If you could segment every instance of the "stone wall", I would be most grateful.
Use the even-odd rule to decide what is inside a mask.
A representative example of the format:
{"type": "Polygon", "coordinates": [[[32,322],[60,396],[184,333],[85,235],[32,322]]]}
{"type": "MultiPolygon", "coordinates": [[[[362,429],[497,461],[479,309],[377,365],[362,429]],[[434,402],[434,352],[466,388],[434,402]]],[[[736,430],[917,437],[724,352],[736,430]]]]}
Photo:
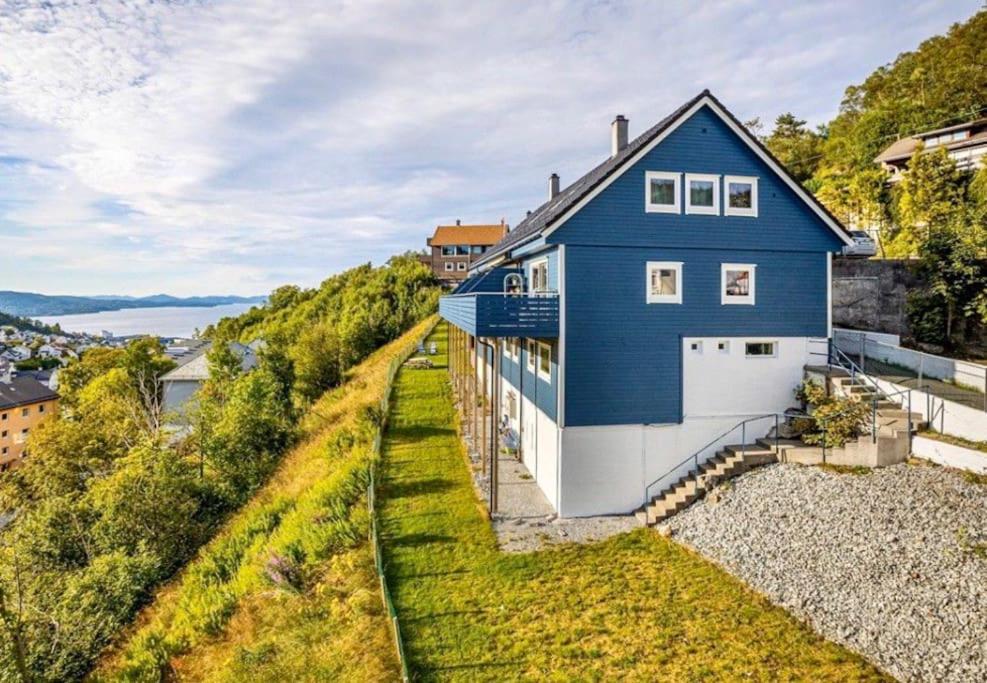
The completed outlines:
{"type": "Polygon", "coordinates": [[[907,291],[919,285],[919,280],[911,270],[909,261],[893,260],[846,259],[834,257],[832,269],[832,285],[833,325],[837,327],[878,331],[906,337],[910,336],[906,310],[907,291]]]}

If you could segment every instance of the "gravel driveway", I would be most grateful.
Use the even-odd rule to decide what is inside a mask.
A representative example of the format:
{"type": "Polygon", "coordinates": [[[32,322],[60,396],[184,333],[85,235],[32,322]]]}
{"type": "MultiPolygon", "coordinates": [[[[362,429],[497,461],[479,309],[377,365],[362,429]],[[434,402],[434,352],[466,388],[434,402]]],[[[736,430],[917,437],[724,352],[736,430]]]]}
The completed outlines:
{"type": "Polygon", "coordinates": [[[960,473],[936,467],[904,464],[860,474],[841,474],[813,467],[776,465],[756,470],[733,481],[718,503],[705,500],[674,517],[666,524],[675,538],[716,561],[777,603],[811,624],[819,633],[864,655],[892,675],[904,681],[987,681],[987,486],[966,481],[960,473]]]}

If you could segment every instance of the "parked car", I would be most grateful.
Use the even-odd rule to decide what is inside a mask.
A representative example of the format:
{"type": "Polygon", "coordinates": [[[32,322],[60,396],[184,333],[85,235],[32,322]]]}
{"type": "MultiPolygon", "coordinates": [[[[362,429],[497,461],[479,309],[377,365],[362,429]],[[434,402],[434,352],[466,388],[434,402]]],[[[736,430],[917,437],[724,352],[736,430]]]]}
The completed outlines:
{"type": "Polygon", "coordinates": [[[847,257],[868,258],[876,255],[876,246],[875,242],[867,232],[859,230],[853,230],[848,232],[855,243],[851,246],[847,246],[843,247],[843,255],[847,257]]]}

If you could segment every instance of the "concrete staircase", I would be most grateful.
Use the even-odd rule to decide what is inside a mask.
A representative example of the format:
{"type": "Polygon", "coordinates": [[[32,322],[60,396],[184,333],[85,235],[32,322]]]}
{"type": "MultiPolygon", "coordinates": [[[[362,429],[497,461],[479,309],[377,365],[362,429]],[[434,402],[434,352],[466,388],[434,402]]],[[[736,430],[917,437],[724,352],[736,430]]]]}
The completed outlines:
{"type": "Polygon", "coordinates": [[[693,471],[679,479],[675,484],[653,497],[649,503],[634,513],[644,525],[651,526],[677,513],[708,493],[713,488],[723,481],[741,474],[756,466],[777,462],[777,454],[772,441],[760,438],[756,444],[726,446],[701,465],[698,471],[693,471]]]}
{"type": "Polygon", "coordinates": [[[740,475],[754,467],[776,462],[807,464],[878,467],[905,461],[910,454],[910,427],[913,432],[925,426],[919,413],[910,413],[901,404],[890,399],[868,382],[852,375],[841,368],[826,366],[807,366],[806,378],[827,383],[832,393],[855,398],[876,407],[876,435],[865,434],[839,448],[825,448],[806,445],[799,439],[762,438],[751,444],[725,446],[714,456],[651,499],[647,504],[634,513],[643,525],[652,526],[670,517],[704,496],[723,481],[740,475]]]}

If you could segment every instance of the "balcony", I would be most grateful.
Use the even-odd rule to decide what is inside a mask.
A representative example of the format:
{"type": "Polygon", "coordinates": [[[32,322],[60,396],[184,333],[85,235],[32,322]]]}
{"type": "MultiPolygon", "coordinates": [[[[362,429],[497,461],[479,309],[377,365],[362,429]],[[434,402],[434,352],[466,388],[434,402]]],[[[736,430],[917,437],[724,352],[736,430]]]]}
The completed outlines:
{"type": "Polygon", "coordinates": [[[481,337],[512,337],[555,338],[559,337],[559,297],[554,293],[519,294],[496,292],[477,292],[448,295],[440,298],[439,313],[447,321],[474,336],[481,337]]]}

